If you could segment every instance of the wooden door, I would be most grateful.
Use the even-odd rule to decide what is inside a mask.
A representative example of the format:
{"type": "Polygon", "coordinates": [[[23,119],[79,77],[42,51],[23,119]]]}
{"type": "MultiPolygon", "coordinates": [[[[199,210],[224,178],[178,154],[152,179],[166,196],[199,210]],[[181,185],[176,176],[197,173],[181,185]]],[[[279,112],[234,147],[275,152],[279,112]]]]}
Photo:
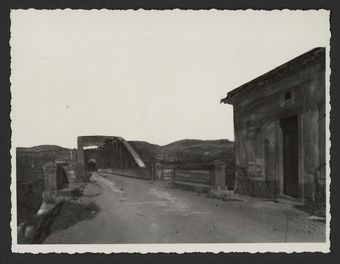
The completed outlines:
{"type": "Polygon", "coordinates": [[[281,120],[281,125],[283,133],[283,161],[284,189],[283,187],[284,194],[295,198],[299,197],[299,189],[298,166],[298,133],[297,120],[297,116],[293,116],[281,120]]]}

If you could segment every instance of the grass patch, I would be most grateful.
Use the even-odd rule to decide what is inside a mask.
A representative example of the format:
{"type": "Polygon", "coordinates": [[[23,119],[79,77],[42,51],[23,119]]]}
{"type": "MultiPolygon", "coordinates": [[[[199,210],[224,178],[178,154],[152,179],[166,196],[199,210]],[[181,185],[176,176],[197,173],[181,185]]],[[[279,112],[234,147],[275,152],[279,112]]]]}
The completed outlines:
{"type": "Polygon", "coordinates": [[[60,210],[59,214],[53,223],[50,228],[50,234],[52,234],[66,229],[72,226],[81,221],[88,220],[89,220],[95,217],[95,216],[99,211],[99,207],[93,202],[87,205],[79,204],[81,203],[77,203],[70,201],[66,201],[60,210]]]}

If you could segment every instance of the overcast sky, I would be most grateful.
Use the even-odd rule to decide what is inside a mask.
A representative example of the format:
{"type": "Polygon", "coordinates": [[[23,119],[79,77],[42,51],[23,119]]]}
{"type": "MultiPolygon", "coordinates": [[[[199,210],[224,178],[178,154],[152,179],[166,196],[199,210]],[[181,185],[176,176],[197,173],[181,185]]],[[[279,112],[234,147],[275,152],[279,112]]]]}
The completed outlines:
{"type": "Polygon", "coordinates": [[[66,147],[76,147],[77,135],[117,135],[129,140],[142,140],[163,145],[183,138],[212,139],[227,138],[233,140],[233,121],[232,106],[220,104],[220,100],[231,90],[315,47],[329,46],[329,20],[327,11],[177,11],[51,11],[17,10],[11,12],[11,70],[12,114],[13,146],[31,146],[43,144],[55,144],[66,147]]]}

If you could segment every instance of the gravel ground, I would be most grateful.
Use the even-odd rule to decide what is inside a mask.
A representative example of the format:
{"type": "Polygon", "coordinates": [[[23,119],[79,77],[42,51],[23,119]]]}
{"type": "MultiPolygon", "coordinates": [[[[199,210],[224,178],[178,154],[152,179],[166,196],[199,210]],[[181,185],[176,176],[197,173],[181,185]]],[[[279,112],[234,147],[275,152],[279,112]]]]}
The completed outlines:
{"type": "MultiPolygon", "coordinates": [[[[94,202],[99,208],[99,212],[91,219],[78,222],[64,230],[52,234],[44,240],[45,244],[70,244],[143,243],[223,243],[282,242],[325,242],[325,224],[318,221],[313,221],[308,213],[295,209],[292,202],[283,200],[279,202],[244,196],[235,196],[226,201],[208,198],[203,194],[172,188],[168,183],[159,181],[147,181],[102,173],[95,173],[91,178],[91,183],[86,185],[82,197],[76,202],[86,205],[94,202]]],[[[55,221],[64,216],[60,215],[55,221]]]]}

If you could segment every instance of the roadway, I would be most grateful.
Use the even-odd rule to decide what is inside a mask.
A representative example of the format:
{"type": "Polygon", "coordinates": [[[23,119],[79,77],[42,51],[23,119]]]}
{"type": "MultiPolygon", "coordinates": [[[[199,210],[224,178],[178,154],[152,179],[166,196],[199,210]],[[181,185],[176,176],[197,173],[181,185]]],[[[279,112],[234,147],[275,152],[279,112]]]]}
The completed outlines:
{"type": "Polygon", "coordinates": [[[168,182],[142,180],[102,173],[94,173],[84,190],[84,195],[77,202],[85,204],[92,202],[96,203],[101,210],[91,219],[79,222],[62,231],[52,234],[45,239],[44,244],[66,243],[71,244],[80,244],[94,243],[98,244],[115,243],[215,243],[224,242],[228,243],[245,242],[323,242],[325,238],[324,224],[310,219],[308,214],[294,208],[291,202],[279,202],[243,196],[236,196],[226,201],[208,198],[203,194],[173,188],[168,182]]]}

